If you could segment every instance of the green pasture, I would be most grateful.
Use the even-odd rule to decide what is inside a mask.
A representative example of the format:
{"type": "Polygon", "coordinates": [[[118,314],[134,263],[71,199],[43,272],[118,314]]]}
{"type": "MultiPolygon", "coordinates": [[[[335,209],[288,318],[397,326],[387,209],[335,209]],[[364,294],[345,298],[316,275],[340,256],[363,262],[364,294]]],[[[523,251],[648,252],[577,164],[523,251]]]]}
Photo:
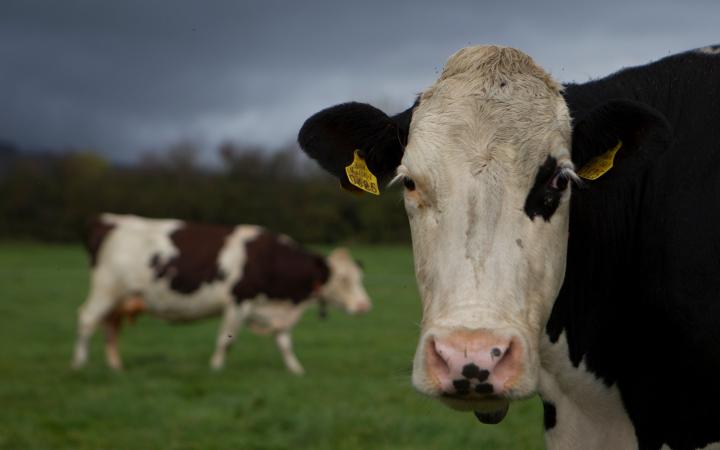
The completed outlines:
{"type": "Polygon", "coordinates": [[[100,334],[95,337],[89,366],[78,374],[69,368],[77,308],[86,294],[88,271],[84,253],[80,247],[23,243],[0,243],[0,449],[241,449],[306,449],[318,450],[369,449],[543,449],[541,406],[538,398],[512,405],[506,421],[496,426],[480,424],[471,413],[457,413],[413,392],[409,379],[420,313],[408,247],[353,247],[353,253],[366,264],[366,286],[374,302],[374,309],[366,316],[354,318],[332,309],[327,320],[320,320],[315,309],[309,310],[294,332],[296,352],[308,374],[298,378],[286,372],[271,339],[243,332],[230,353],[225,371],[212,373],[207,365],[219,320],[215,319],[184,325],[171,325],[150,317],[141,317],[136,324],[123,330],[121,349],[126,367],[124,373],[113,373],[105,367],[100,334]]]}

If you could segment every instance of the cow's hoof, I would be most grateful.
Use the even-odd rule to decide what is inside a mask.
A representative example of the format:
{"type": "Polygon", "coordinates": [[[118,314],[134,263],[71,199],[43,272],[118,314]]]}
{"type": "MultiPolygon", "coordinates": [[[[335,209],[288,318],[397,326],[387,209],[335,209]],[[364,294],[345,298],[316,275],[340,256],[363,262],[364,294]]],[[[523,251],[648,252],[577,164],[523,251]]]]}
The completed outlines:
{"type": "Polygon", "coordinates": [[[299,362],[295,361],[289,361],[291,362],[286,362],[286,367],[288,371],[297,376],[301,376],[305,373],[304,369],[300,364],[299,362]]]}
{"type": "Polygon", "coordinates": [[[85,365],[85,361],[81,361],[73,360],[71,363],[71,369],[76,370],[76,371],[79,370],[83,369],[85,365]]]}
{"type": "Polygon", "coordinates": [[[224,366],[224,360],[220,358],[213,357],[210,362],[210,366],[212,370],[217,371],[222,370],[224,366]]]}

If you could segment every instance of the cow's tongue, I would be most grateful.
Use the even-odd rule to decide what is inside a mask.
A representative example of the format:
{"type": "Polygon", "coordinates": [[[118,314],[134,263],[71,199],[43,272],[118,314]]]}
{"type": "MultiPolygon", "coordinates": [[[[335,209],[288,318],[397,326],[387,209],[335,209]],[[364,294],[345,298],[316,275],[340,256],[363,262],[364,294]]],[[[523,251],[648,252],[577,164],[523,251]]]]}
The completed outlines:
{"type": "Polygon", "coordinates": [[[509,401],[500,409],[495,411],[489,412],[485,412],[475,411],[474,413],[479,421],[485,424],[497,424],[501,422],[507,414],[509,407],[509,401]]]}

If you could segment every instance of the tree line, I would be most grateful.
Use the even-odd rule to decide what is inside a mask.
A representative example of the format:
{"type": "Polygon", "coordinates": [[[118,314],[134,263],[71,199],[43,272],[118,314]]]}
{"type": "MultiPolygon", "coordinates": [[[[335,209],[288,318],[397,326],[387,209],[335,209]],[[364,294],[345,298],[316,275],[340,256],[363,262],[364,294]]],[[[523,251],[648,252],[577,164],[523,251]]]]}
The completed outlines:
{"type": "Polygon", "coordinates": [[[230,225],[243,223],[257,224],[291,235],[300,242],[315,243],[360,242],[372,243],[405,242],[409,240],[408,226],[398,189],[389,189],[381,196],[351,194],[341,190],[337,181],[321,171],[293,145],[273,150],[225,142],[217,150],[221,164],[209,167],[200,163],[198,148],[188,143],[177,144],[159,154],[146,155],[133,164],[115,164],[99,153],[90,151],[38,152],[20,152],[10,145],[0,143],[0,239],[36,239],[48,241],[77,241],[81,238],[89,218],[101,212],[129,213],[158,218],[172,217],[186,220],[230,225]]]}

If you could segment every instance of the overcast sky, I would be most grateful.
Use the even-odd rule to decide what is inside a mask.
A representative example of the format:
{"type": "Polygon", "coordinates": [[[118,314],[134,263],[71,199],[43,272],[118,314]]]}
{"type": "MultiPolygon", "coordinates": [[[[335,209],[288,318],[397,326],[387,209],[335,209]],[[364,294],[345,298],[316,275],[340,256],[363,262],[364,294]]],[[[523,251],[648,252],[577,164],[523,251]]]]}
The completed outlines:
{"type": "Polygon", "coordinates": [[[640,64],[686,49],[720,43],[720,1],[699,2],[595,0],[586,4],[576,1],[424,1],[392,2],[388,0],[260,1],[46,0],[0,0],[0,137],[26,148],[93,148],[118,161],[131,161],[143,152],[188,139],[202,146],[211,161],[217,143],[226,139],[274,147],[293,141],[304,119],[323,107],[349,100],[368,101],[395,112],[410,104],[415,94],[431,84],[449,56],[464,45],[493,43],[517,47],[530,55],[560,81],[583,81],[608,74],[624,66],[640,64]]]}

